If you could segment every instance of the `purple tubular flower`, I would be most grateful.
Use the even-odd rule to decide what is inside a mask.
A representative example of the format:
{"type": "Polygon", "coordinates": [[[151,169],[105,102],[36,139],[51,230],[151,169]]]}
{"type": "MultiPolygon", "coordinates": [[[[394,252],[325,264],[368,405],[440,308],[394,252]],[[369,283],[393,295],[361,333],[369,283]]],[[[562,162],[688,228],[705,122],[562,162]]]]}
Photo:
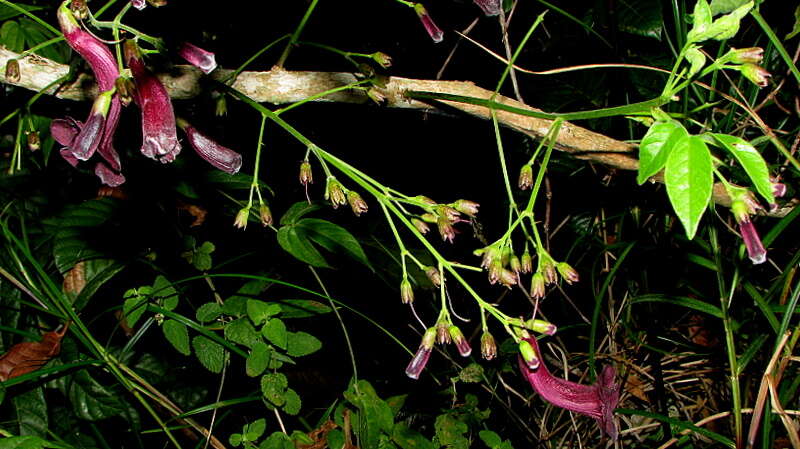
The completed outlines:
{"type": "Polygon", "coordinates": [[[753,264],[760,264],[766,261],[766,251],[752,222],[749,219],[739,222],[739,228],[749,256],[753,264]]]}
{"type": "Polygon", "coordinates": [[[68,146],[75,158],[85,161],[89,159],[97,149],[101,142],[106,119],[108,115],[114,90],[100,93],[95,100],[88,119],[80,128],[79,132],[68,146]]]}
{"type": "Polygon", "coordinates": [[[414,5],[414,9],[425,29],[431,38],[435,43],[440,43],[443,39],[443,32],[433,21],[431,17],[423,5],[419,3],[414,5]]]}
{"type": "Polygon", "coordinates": [[[176,131],[176,122],[172,105],[168,92],[161,82],[146,68],[139,49],[134,41],[130,40],[125,42],[124,49],[126,62],[133,75],[136,87],[135,101],[142,111],[142,127],[143,141],[141,152],[146,156],[164,163],[172,162],[181,150],[176,131]]]}
{"type": "Polygon", "coordinates": [[[405,372],[407,376],[415,380],[419,378],[419,376],[426,365],[429,359],[437,332],[437,327],[435,326],[428,329],[423,336],[420,346],[412,359],[406,368],[405,372]]]}
{"type": "MultiPolygon", "coordinates": [[[[602,431],[615,440],[619,434],[613,418],[613,412],[619,401],[619,385],[615,383],[615,369],[609,365],[605,366],[598,378],[596,383],[590,386],[572,382],[553,376],[542,361],[536,369],[531,369],[521,356],[518,356],[519,367],[522,374],[529,382],[535,391],[545,400],[558,407],[595,418],[602,431]]],[[[538,345],[535,338],[526,338],[525,340],[539,353],[538,345]]]]}
{"type": "Polygon", "coordinates": [[[474,3],[480,7],[483,11],[486,16],[495,16],[499,14],[501,10],[500,4],[500,0],[474,0],[474,3]]]}
{"type": "Polygon", "coordinates": [[[234,174],[238,172],[242,164],[242,156],[238,153],[221,145],[205,136],[184,120],[178,119],[177,124],[185,132],[190,144],[201,157],[215,167],[230,174],[234,174]]]}
{"type": "Polygon", "coordinates": [[[69,7],[71,0],[66,0],[60,7],[57,13],[59,24],[66,40],[70,47],[80,54],[90,65],[97,81],[100,92],[110,90],[119,76],[119,71],[115,59],[107,46],[92,35],[81,28],[69,7]]]}
{"type": "Polygon", "coordinates": [[[215,53],[207,51],[188,42],[183,42],[178,50],[178,54],[189,63],[198,68],[206,74],[210,73],[217,68],[217,64],[215,60],[215,53]]]}

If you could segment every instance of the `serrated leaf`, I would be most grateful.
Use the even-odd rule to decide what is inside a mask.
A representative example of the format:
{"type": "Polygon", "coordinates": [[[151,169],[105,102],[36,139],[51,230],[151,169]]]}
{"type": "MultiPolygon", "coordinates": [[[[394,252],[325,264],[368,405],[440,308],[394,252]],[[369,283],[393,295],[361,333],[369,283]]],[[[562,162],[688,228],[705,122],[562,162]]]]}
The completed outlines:
{"type": "Polygon", "coordinates": [[[687,238],[692,239],[695,234],[701,218],[710,200],[713,186],[712,162],[710,153],[705,143],[699,136],[689,136],[676,143],[667,161],[665,169],[665,181],[669,198],[675,212],[685,228],[687,238]]]}
{"type": "Polygon", "coordinates": [[[303,233],[299,232],[295,224],[279,228],[277,239],[280,246],[286,251],[299,260],[315,267],[320,267],[331,268],[321,254],[311,243],[308,237],[303,233]]]}
{"type": "Polygon", "coordinates": [[[263,435],[266,428],[266,422],[264,418],[261,418],[245,426],[243,430],[244,438],[247,441],[253,442],[259,439],[263,435]]]}
{"type": "Polygon", "coordinates": [[[275,406],[281,406],[285,403],[284,394],[288,385],[287,377],[281,373],[269,373],[261,376],[261,389],[264,396],[269,402],[275,406]]]}
{"type": "Polygon", "coordinates": [[[473,362],[464,368],[459,372],[458,379],[464,382],[470,383],[474,383],[481,382],[483,378],[484,371],[482,366],[478,364],[473,362]]]}
{"type": "Polygon", "coordinates": [[[301,218],[306,215],[321,208],[320,204],[314,203],[309,203],[306,201],[302,202],[298,202],[292,205],[284,214],[280,219],[280,223],[282,226],[294,224],[301,218]]]}
{"type": "Polygon", "coordinates": [[[750,0],[712,0],[710,4],[710,8],[713,15],[725,14],[730,12],[746,4],[750,0]]]}
{"type": "Polygon", "coordinates": [[[262,342],[258,342],[251,347],[251,351],[246,360],[246,374],[251,377],[259,376],[266,369],[270,359],[270,351],[266,343],[262,342]]]}
{"type": "Polygon", "coordinates": [[[290,415],[297,415],[300,411],[302,402],[300,397],[292,388],[288,388],[284,394],[285,403],[283,406],[283,410],[290,415]]]}
{"type": "Polygon", "coordinates": [[[259,280],[251,280],[242,285],[239,289],[236,294],[226,299],[223,306],[223,312],[230,315],[241,316],[247,313],[247,300],[256,298],[271,284],[267,281],[258,279],[259,280]]]}
{"type": "Polygon", "coordinates": [[[129,327],[134,327],[146,309],[146,305],[152,293],[152,288],[148,286],[144,286],[137,289],[130,289],[124,294],[123,313],[129,327]]]}
{"type": "Polygon", "coordinates": [[[234,433],[230,435],[229,440],[229,444],[234,447],[238,447],[242,444],[243,436],[242,434],[238,433],[234,433]]]}
{"type": "Polygon", "coordinates": [[[312,218],[304,218],[297,222],[297,227],[303,230],[309,238],[321,246],[334,253],[339,253],[343,250],[347,255],[363,264],[372,270],[372,268],[358,240],[348,231],[344,228],[340,226],[325,220],[312,218]]]}
{"type": "Polygon", "coordinates": [[[210,322],[214,320],[221,315],[222,311],[221,307],[218,303],[214,302],[210,302],[202,305],[197,309],[196,314],[196,320],[202,323],[210,322]]]}
{"type": "Polygon", "coordinates": [[[322,343],[314,336],[301,331],[302,332],[288,333],[287,350],[287,355],[294,357],[298,357],[311,354],[317,351],[322,347],[322,343]]]}
{"type": "Polygon", "coordinates": [[[158,275],[155,280],[152,287],[154,296],[158,301],[160,303],[161,307],[169,311],[173,310],[177,307],[178,301],[178,293],[169,281],[164,276],[158,275]]]}
{"type": "Polygon", "coordinates": [[[262,329],[262,335],[266,338],[273,344],[281,349],[286,350],[288,342],[288,334],[285,325],[281,319],[273,318],[267,322],[262,329]]]}
{"type": "Polygon", "coordinates": [[[162,328],[163,333],[166,338],[173,346],[177,350],[182,354],[187,356],[191,354],[189,335],[187,327],[182,323],[172,319],[168,319],[163,323],[162,328]]]}
{"type": "Polygon", "coordinates": [[[279,304],[269,303],[260,300],[252,299],[248,299],[246,307],[248,316],[255,325],[259,325],[273,316],[281,312],[282,308],[279,304]]]}
{"type": "Polygon", "coordinates": [[[204,336],[200,335],[193,338],[192,345],[196,356],[200,362],[205,368],[214,373],[220,373],[223,369],[225,354],[224,348],[220,345],[204,336]]]}
{"type": "Polygon", "coordinates": [[[641,185],[664,168],[669,155],[675,144],[683,138],[688,137],[688,133],[680,123],[671,120],[666,122],[659,121],[653,124],[643,138],[639,147],[639,159],[640,165],[637,177],[637,182],[641,185]]]}
{"type": "Polygon", "coordinates": [[[229,323],[225,326],[224,333],[226,339],[232,342],[240,344],[252,348],[256,343],[261,341],[261,337],[249,320],[246,318],[239,318],[229,323]]]}
{"type": "Polygon", "coordinates": [[[727,150],[733,155],[748,175],[759,194],[770,204],[776,203],[772,189],[772,183],[769,176],[769,170],[766,162],[759,152],[747,141],[738,137],[725,134],[712,133],[712,136],[727,150]]]}

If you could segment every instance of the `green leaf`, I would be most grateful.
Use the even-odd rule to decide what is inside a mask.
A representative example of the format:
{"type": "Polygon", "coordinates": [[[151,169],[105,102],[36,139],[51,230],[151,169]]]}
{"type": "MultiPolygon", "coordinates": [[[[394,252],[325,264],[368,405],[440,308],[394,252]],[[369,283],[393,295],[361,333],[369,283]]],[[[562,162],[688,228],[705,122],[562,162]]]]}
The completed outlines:
{"type": "Polygon", "coordinates": [[[437,449],[430,441],[417,431],[406,426],[406,425],[398,423],[398,424],[394,426],[392,434],[392,440],[402,449],[437,449]]]}
{"type": "Polygon", "coordinates": [[[166,338],[173,346],[177,350],[182,354],[187,356],[191,354],[189,337],[187,328],[184,324],[172,319],[167,319],[162,326],[162,330],[166,338]]]}
{"type": "Polygon", "coordinates": [[[56,380],[56,385],[67,397],[74,413],[78,418],[91,421],[100,421],[115,416],[129,416],[131,409],[120,399],[121,393],[109,387],[105,387],[96,380],[87,372],[83,370],[75,372],[72,376],[63,376],[56,380]]]}
{"type": "MultiPolygon", "coordinates": [[[[326,436],[326,441],[330,449],[342,449],[344,445],[344,436],[342,431],[338,429],[332,429],[326,436]]],[[[434,448],[425,448],[428,449],[436,449],[434,448]]]]}
{"type": "Polygon", "coordinates": [[[257,280],[251,280],[242,285],[239,289],[236,294],[226,299],[223,306],[223,312],[230,315],[241,316],[247,313],[247,301],[258,297],[270,284],[270,282],[259,279],[257,280]]]}
{"type": "Polygon", "coordinates": [[[43,437],[48,435],[48,409],[43,387],[40,386],[14,396],[13,401],[19,428],[19,435],[29,435],[43,437]]]}
{"type": "Polygon", "coordinates": [[[297,227],[303,229],[307,236],[312,240],[321,246],[334,253],[340,253],[343,249],[346,254],[373,270],[358,240],[348,231],[343,227],[322,219],[306,218],[301,220],[297,223],[297,227]]]}
{"type": "Polygon", "coordinates": [[[788,33],[784,38],[784,40],[788,40],[800,33],[800,5],[798,5],[794,12],[794,24],[791,32],[788,33]]]}
{"type": "Polygon", "coordinates": [[[484,371],[482,366],[478,364],[473,362],[464,368],[459,372],[458,379],[464,382],[469,383],[474,383],[481,382],[483,378],[484,371]]]}
{"type": "Polygon", "coordinates": [[[299,219],[308,214],[321,208],[320,204],[314,203],[309,203],[306,201],[302,201],[294,204],[287,210],[281,218],[279,223],[283,226],[295,224],[299,219]]]}
{"type": "Polygon", "coordinates": [[[320,267],[331,268],[317,249],[312,245],[310,241],[304,233],[300,233],[295,225],[281,227],[278,231],[277,238],[279,245],[286,251],[299,260],[315,267],[320,267]]]}
{"type": "Polygon", "coordinates": [[[89,301],[104,284],[125,268],[126,264],[109,259],[93,259],[84,261],[84,276],[86,284],[73,300],[73,307],[77,310],[82,310],[89,301]]]}
{"type": "Polygon", "coordinates": [[[772,189],[772,183],[770,180],[768,167],[764,159],[758,151],[747,141],[738,137],[725,134],[714,133],[710,134],[727,150],[733,155],[748,175],[759,194],[770,204],[776,203],[772,189]]]}
{"type": "Polygon", "coordinates": [[[682,125],[675,121],[666,121],[668,122],[657,121],[651,126],[646,134],[643,138],[639,147],[639,159],[640,165],[637,177],[638,184],[641,185],[651,177],[660,171],[665,166],[669,155],[677,142],[684,138],[688,137],[688,133],[682,125]]]}
{"type": "Polygon", "coordinates": [[[299,395],[292,389],[288,388],[284,395],[285,403],[283,409],[286,413],[293,416],[298,414],[300,410],[302,401],[299,395]]]}
{"type": "Polygon", "coordinates": [[[288,385],[287,377],[281,373],[269,373],[261,376],[261,389],[264,396],[270,403],[276,406],[282,406],[285,402],[284,394],[288,385]]]}
{"type": "Polygon", "coordinates": [[[196,356],[200,362],[205,368],[214,373],[220,373],[223,369],[225,354],[224,348],[220,345],[204,336],[200,335],[193,338],[192,343],[196,356]]]}
{"type": "Polygon", "coordinates": [[[448,448],[457,449],[469,449],[469,440],[463,435],[468,431],[468,427],[465,423],[458,420],[449,414],[442,414],[437,417],[435,423],[436,439],[440,445],[444,445],[448,448]]]}
{"type": "Polygon", "coordinates": [[[146,309],[146,305],[152,293],[152,288],[148,286],[144,286],[137,289],[130,289],[124,294],[123,313],[129,327],[134,327],[146,309]]]}
{"type": "Polygon", "coordinates": [[[270,359],[270,351],[266,343],[262,342],[258,342],[251,347],[251,351],[246,360],[246,374],[251,377],[259,376],[266,369],[270,359]]]}
{"type": "MultiPolygon", "coordinates": [[[[0,21],[4,21],[18,16],[22,14],[22,12],[8,5],[4,4],[0,4],[0,21]]],[[[31,12],[43,9],[43,6],[29,5],[18,3],[13,3],[18,7],[19,7],[26,11],[31,12]]]]}
{"type": "Polygon", "coordinates": [[[227,340],[252,348],[254,344],[261,341],[261,337],[249,320],[246,318],[239,318],[229,323],[225,326],[224,333],[227,340]]]}
{"type": "Polygon", "coordinates": [[[392,415],[396,418],[398,414],[402,408],[408,395],[403,393],[402,395],[397,395],[386,399],[385,401],[392,411],[392,415]]]}
{"type": "Polygon", "coordinates": [[[392,412],[388,405],[378,397],[374,389],[370,383],[364,380],[359,380],[357,386],[357,391],[352,384],[343,394],[345,398],[360,410],[359,419],[363,419],[365,423],[359,423],[362,430],[360,436],[364,447],[378,447],[378,442],[382,433],[390,433],[394,424],[392,412]]]}
{"type": "Polygon", "coordinates": [[[280,315],[282,319],[303,318],[320,315],[332,312],[331,307],[320,302],[312,300],[298,299],[287,299],[283,300],[279,300],[281,311],[280,315]]]}
{"type": "Polygon", "coordinates": [[[730,12],[748,3],[748,0],[712,0],[710,6],[711,11],[713,15],[725,14],[730,12]]]}
{"type": "Polygon", "coordinates": [[[154,296],[159,302],[162,307],[167,310],[170,311],[174,310],[177,306],[178,302],[178,293],[169,281],[164,276],[158,275],[154,281],[153,286],[153,290],[154,296]]]}
{"type": "Polygon", "coordinates": [[[234,433],[230,435],[229,440],[229,444],[234,447],[237,447],[241,445],[243,440],[243,435],[239,433],[234,433]]]}
{"type": "Polygon", "coordinates": [[[315,337],[307,333],[300,331],[302,332],[288,333],[287,354],[293,357],[298,357],[311,354],[317,351],[322,347],[322,343],[315,337]]]}
{"type": "Polygon", "coordinates": [[[68,272],[77,262],[104,256],[103,252],[99,251],[95,242],[98,229],[107,222],[120,206],[119,202],[112,198],[103,198],[85,201],[78,205],[67,207],[59,217],[44,220],[45,230],[54,235],[53,242],[53,253],[57,269],[62,273],[68,272]]]}
{"type": "Polygon", "coordinates": [[[247,314],[253,323],[258,326],[259,325],[273,316],[281,312],[282,308],[279,304],[272,303],[268,303],[264,301],[253,299],[248,299],[246,304],[247,314]]]}
{"type": "Polygon", "coordinates": [[[0,439],[0,449],[31,449],[54,448],[60,448],[64,446],[60,445],[55,445],[37,436],[13,436],[0,439]]]}
{"type": "Polygon", "coordinates": [[[690,63],[690,68],[689,73],[685,76],[690,77],[700,72],[701,69],[705,66],[706,60],[706,56],[699,49],[693,46],[687,50],[685,56],[686,60],[690,63]]]}
{"type": "Polygon", "coordinates": [[[263,435],[266,428],[266,422],[264,418],[261,418],[245,426],[244,427],[243,432],[244,440],[252,442],[257,440],[263,435]]]}
{"type": "Polygon", "coordinates": [[[9,50],[19,53],[24,50],[25,41],[23,32],[18,22],[14,21],[7,21],[0,28],[0,45],[4,46],[9,50]]]}
{"type": "Polygon", "coordinates": [[[661,2],[648,0],[629,0],[618,5],[617,18],[617,24],[620,30],[640,36],[649,37],[660,40],[663,23],[661,2]]]}
{"type": "Polygon", "coordinates": [[[281,319],[273,318],[268,321],[266,325],[262,328],[262,335],[268,339],[273,344],[281,349],[286,350],[288,342],[288,334],[285,325],[281,319]]]}
{"type": "Polygon", "coordinates": [[[213,321],[217,318],[222,314],[222,308],[218,303],[214,302],[210,302],[202,305],[197,309],[196,314],[196,318],[198,322],[204,323],[213,321]]]}
{"type": "Polygon", "coordinates": [[[492,431],[488,430],[482,430],[478,432],[480,439],[490,448],[494,448],[500,446],[502,440],[498,434],[492,431]]]}
{"type": "Polygon", "coordinates": [[[295,449],[295,445],[289,436],[279,431],[277,431],[272,434],[259,445],[259,449],[295,449]]]}
{"type": "Polygon", "coordinates": [[[702,139],[697,136],[690,136],[677,142],[667,160],[665,171],[665,181],[669,198],[675,212],[685,228],[687,238],[691,240],[695,234],[701,218],[710,200],[713,186],[712,163],[710,152],[702,139]]]}
{"type": "Polygon", "coordinates": [[[687,35],[687,40],[690,42],[705,40],[700,36],[703,36],[712,22],[712,15],[710,6],[706,0],[698,0],[693,11],[693,26],[687,35]]]}

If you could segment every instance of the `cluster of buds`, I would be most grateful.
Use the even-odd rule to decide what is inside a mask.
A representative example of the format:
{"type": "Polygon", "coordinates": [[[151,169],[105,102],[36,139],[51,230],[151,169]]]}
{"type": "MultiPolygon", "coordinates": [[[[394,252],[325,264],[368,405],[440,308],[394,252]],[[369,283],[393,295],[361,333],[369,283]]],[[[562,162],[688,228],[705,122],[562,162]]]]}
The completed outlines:
{"type": "MultiPolygon", "coordinates": [[[[418,379],[420,374],[426,365],[432,351],[434,343],[438,343],[442,345],[453,343],[462,357],[467,357],[471,355],[472,350],[470,345],[460,329],[446,319],[440,319],[436,325],[426,330],[419,347],[412,359],[406,368],[405,372],[411,379],[418,379]]],[[[496,346],[493,353],[496,354],[496,346]]],[[[482,341],[482,351],[483,349],[483,339],[482,341]]]]}
{"type": "MultiPolygon", "coordinates": [[[[263,226],[271,226],[274,221],[271,211],[267,203],[263,201],[260,201],[258,212],[258,216],[259,220],[263,226]]],[[[241,229],[245,229],[249,221],[249,218],[251,206],[248,205],[240,209],[237,213],[234,222],[234,227],[241,229]]]]}
{"type": "Polygon", "coordinates": [[[478,212],[479,204],[472,201],[461,199],[449,204],[440,204],[425,196],[419,196],[414,199],[422,203],[421,207],[426,211],[418,217],[413,217],[411,220],[417,230],[422,234],[426,234],[429,230],[428,223],[437,225],[441,239],[452,243],[457,233],[454,225],[460,222],[464,222],[469,221],[462,217],[462,214],[471,217],[475,217],[478,212]]]}
{"type": "MultiPolygon", "coordinates": [[[[368,211],[368,206],[365,200],[356,192],[346,188],[333,176],[328,176],[324,199],[331,201],[332,208],[336,209],[340,206],[348,204],[355,215],[358,216],[368,211]]],[[[308,161],[304,161],[301,166],[300,177],[300,182],[307,186],[311,179],[310,165],[306,165],[308,161]]]]}
{"type": "Polygon", "coordinates": [[[742,75],[755,84],[760,87],[766,87],[771,76],[769,72],[759,65],[763,58],[763,49],[759,47],[753,47],[739,49],[731,48],[728,53],[721,58],[721,62],[734,64],[733,68],[739,70],[742,75]]]}
{"type": "Polygon", "coordinates": [[[558,281],[559,275],[566,283],[571,284],[580,280],[577,271],[565,262],[556,262],[545,250],[539,250],[537,269],[533,272],[533,259],[527,248],[520,257],[516,256],[508,245],[492,245],[475,251],[476,255],[482,256],[481,266],[487,270],[489,282],[493,284],[499,283],[509,288],[521,282],[521,274],[532,273],[530,295],[535,298],[542,298],[545,293],[545,287],[558,281]]]}
{"type": "MultiPolygon", "coordinates": [[[[84,1],[65,0],[58,9],[58,21],[67,43],[89,63],[97,81],[100,94],[96,98],[89,117],[84,123],[71,118],[53,120],[50,133],[63,147],[60,152],[63,158],[75,167],[82,161],[89,161],[95,153],[100,154],[100,159],[95,158],[95,173],[103,184],[114,187],[123,183],[125,179],[121,172],[121,161],[112,143],[123,107],[133,101],[141,108],[143,144],[140,151],[146,156],[164,163],[172,162],[181,150],[176,133],[176,125],[183,129],[190,144],[200,156],[214,166],[231,174],[238,172],[242,159],[239,154],[220,145],[198,132],[185,122],[177,122],[168,93],[162,82],[146,68],[141,51],[133,40],[124,43],[124,59],[132,77],[121,74],[116,61],[107,45],[82,28],[79,19],[88,14],[84,1]]],[[[213,61],[213,54],[186,43],[181,49],[181,55],[191,62],[202,65],[201,70],[213,69],[209,64],[209,58],[213,61]]],[[[144,2],[131,2],[136,8],[144,7],[144,2]]]]}
{"type": "Polygon", "coordinates": [[[523,265],[521,261],[513,252],[509,246],[504,246],[498,247],[494,245],[475,251],[475,255],[482,255],[482,261],[481,266],[488,271],[488,277],[491,284],[499,283],[509,288],[517,284],[523,271],[523,265]]]}

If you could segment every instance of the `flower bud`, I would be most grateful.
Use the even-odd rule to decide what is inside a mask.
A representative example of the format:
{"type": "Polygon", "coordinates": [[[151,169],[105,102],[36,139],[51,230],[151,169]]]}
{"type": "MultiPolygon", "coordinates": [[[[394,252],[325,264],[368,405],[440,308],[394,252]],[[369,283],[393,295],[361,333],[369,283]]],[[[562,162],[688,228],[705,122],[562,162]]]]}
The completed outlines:
{"type": "Polygon", "coordinates": [[[437,226],[440,234],[443,241],[448,241],[451,243],[453,242],[456,232],[450,221],[444,217],[440,216],[437,221],[437,226]]]}
{"type": "MultiPolygon", "coordinates": [[[[238,172],[242,164],[242,156],[238,153],[220,144],[204,135],[186,121],[179,118],[176,124],[184,131],[191,146],[200,157],[216,168],[230,174],[234,174],[238,172]]],[[[164,157],[162,157],[161,161],[165,161],[164,157]]]]}
{"type": "Polygon", "coordinates": [[[532,258],[527,248],[526,249],[521,258],[521,264],[520,271],[523,273],[529,273],[533,271],[532,262],[532,258]]]}
{"type": "Polygon", "coordinates": [[[335,209],[342,205],[347,204],[347,200],[346,195],[342,186],[335,177],[329,176],[327,180],[327,186],[325,194],[325,199],[330,201],[334,209],[335,209]]]}
{"type": "Polygon", "coordinates": [[[406,375],[413,379],[418,379],[421,373],[428,361],[432,350],[434,341],[436,334],[436,328],[432,327],[427,330],[423,336],[421,343],[417,351],[405,370],[406,375]]]}
{"type": "Polygon", "coordinates": [[[382,52],[376,52],[372,54],[372,59],[382,67],[387,68],[391,67],[392,63],[392,60],[390,56],[382,52]]]}
{"type": "Polygon", "coordinates": [[[411,218],[411,221],[414,226],[417,230],[421,234],[425,235],[430,230],[428,225],[424,222],[416,218],[411,218]]]}
{"type": "Polygon", "coordinates": [[[134,97],[136,93],[136,87],[133,81],[129,78],[124,76],[119,76],[115,81],[115,87],[118,95],[123,106],[127,106],[132,102],[134,97]]]}
{"type": "Polygon", "coordinates": [[[437,216],[431,213],[424,213],[421,217],[422,220],[428,223],[431,223],[436,224],[438,220],[437,216]]]}
{"type": "Polygon", "coordinates": [[[557,330],[557,326],[555,324],[542,320],[536,319],[532,319],[525,322],[525,327],[536,332],[551,336],[555,334],[557,330]]]}
{"type": "Polygon", "coordinates": [[[556,270],[552,261],[548,260],[542,263],[542,273],[544,277],[545,283],[549,285],[557,281],[557,277],[556,270]]]}
{"type": "Polygon", "coordinates": [[[748,253],[748,256],[751,260],[753,264],[760,264],[766,261],[766,254],[767,252],[763,245],[759,236],[752,222],[748,219],[747,221],[743,221],[739,223],[739,228],[748,253]]]}
{"type": "Polygon", "coordinates": [[[468,357],[471,353],[471,347],[469,343],[464,336],[460,329],[456,325],[451,325],[448,330],[450,335],[458,350],[460,355],[463,357],[468,357]]]}
{"type": "Polygon", "coordinates": [[[539,367],[540,361],[536,352],[532,346],[529,342],[525,340],[521,340],[519,344],[519,348],[520,354],[525,362],[529,369],[535,370],[539,367]]]}
{"type": "Polygon", "coordinates": [[[509,288],[517,284],[518,277],[517,274],[507,269],[503,268],[500,272],[499,281],[500,283],[509,288]]]}
{"type": "Polygon", "coordinates": [[[512,254],[509,260],[509,266],[510,270],[516,274],[518,276],[521,271],[522,271],[521,264],[520,260],[516,255],[512,254]]]}
{"type": "Polygon", "coordinates": [[[400,289],[401,295],[401,299],[403,304],[410,304],[414,302],[414,294],[412,286],[408,278],[404,278],[401,283],[400,289]]]}
{"type": "Polygon", "coordinates": [[[474,217],[478,212],[479,204],[475,202],[467,200],[460,199],[455,202],[453,206],[457,211],[469,216],[474,217]]]}
{"type": "Polygon", "coordinates": [[[432,266],[425,267],[425,273],[428,278],[433,285],[437,287],[441,286],[441,276],[439,272],[436,268],[432,266]]]}
{"type": "Polygon", "coordinates": [[[306,186],[311,183],[313,183],[313,177],[312,168],[310,162],[306,159],[301,163],[299,173],[299,180],[302,185],[306,186]]]}
{"type": "Polygon", "coordinates": [[[215,60],[215,54],[187,42],[183,42],[179,48],[178,53],[181,57],[194,66],[200,69],[203,73],[208,74],[217,68],[217,64],[215,60]]]}
{"type": "Polygon", "coordinates": [[[539,299],[544,297],[545,293],[545,281],[544,276],[539,272],[535,272],[532,277],[531,288],[530,294],[532,298],[539,299]]]}
{"type": "Polygon", "coordinates": [[[440,43],[443,39],[443,33],[441,29],[434,23],[431,17],[423,5],[419,3],[414,5],[414,9],[425,29],[431,38],[435,43],[440,43]]]}
{"type": "Polygon", "coordinates": [[[262,225],[266,227],[273,224],[273,217],[270,209],[267,204],[261,202],[259,209],[259,217],[262,225]]]}
{"type": "Polygon", "coordinates": [[[757,65],[750,63],[746,63],[741,66],[740,69],[741,74],[758,86],[763,88],[769,85],[768,80],[771,76],[771,74],[763,68],[757,65]]]}
{"type": "Polygon", "coordinates": [[[443,345],[451,343],[451,335],[449,331],[449,324],[443,321],[439,321],[436,326],[437,330],[436,342],[441,345],[443,345]]]}
{"type": "Polygon", "coordinates": [[[488,277],[491,284],[494,284],[501,280],[502,272],[504,269],[500,258],[496,256],[490,263],[488,270],[488,277]]]}
{"type": "Polygon", "coordinates": [[[41,143],[39,133],[36,131],[27,132],[26,138],[28,147],[30,151],[38,151],[41,147],[41,143]]]}
{"type": "Polygon", "coordinates": [[[249,217],[249,207],[245,207],[240,209],[235,218],[234,227],[241,229],[245,229],[247,225],[249,217]]]}
{"type": "Polygon", "coordinates": [[[368,211],[368,206],[366,202],[357,192],[350,190],[347,194],[347,200],[354,214],[358,216],[368,211]]]}
{"type": "Polygon", "coordinates": [[[532,167],[530,164],[526,164],[521,168],[519,177],[518,182],[518,187],[522,190],[527,190],[531,188],[533,184],[533,178],[532,167]]]}
{"type": "Polygon", "coordinates": [[[570,265],[564,262],[559,262],[556,266],[558,272],[565,281],[569,284],[576,282],[578,282],[579,278],[577,271],[573,269],[570,265]]]}
{"type": "Polygon", "coordinates": [[[144,0],[131,0],[130,3],[133,7],[139,10],[145,9],[146,5],[146,1],[144,0]]]}
{"type": "Polygon", "coordinates": [[[497,346],[494,337],[487,331],[482,334],[481,340],[481,353],[482,357],[486,360],[491,360],[495,358],[497,354],[497,346]]]}
{"type": "Polygon", "coordinates": [[[20,80],[20,67],[18,59],[9,59],[6,64],[5,71],[5,78],[7,82],[12,83],[18,83],[20,80]]]}
{"type": "Polygon", "coordinates": [[[226,116],[228,111],[227,108],[227,99],[225,95],[221,95],[216,99],[215,106],[215,116],[220,117],[226,116]]]}
{"type": "Polygon", "coordinates": [[[754,64],[758,64],[762,61],[764,50],[759,47],[751,47],[749,48],[736,49],[732,48],[730,51],[730,61],[736,64],[743,64],[747,63],[754,64]]]}

